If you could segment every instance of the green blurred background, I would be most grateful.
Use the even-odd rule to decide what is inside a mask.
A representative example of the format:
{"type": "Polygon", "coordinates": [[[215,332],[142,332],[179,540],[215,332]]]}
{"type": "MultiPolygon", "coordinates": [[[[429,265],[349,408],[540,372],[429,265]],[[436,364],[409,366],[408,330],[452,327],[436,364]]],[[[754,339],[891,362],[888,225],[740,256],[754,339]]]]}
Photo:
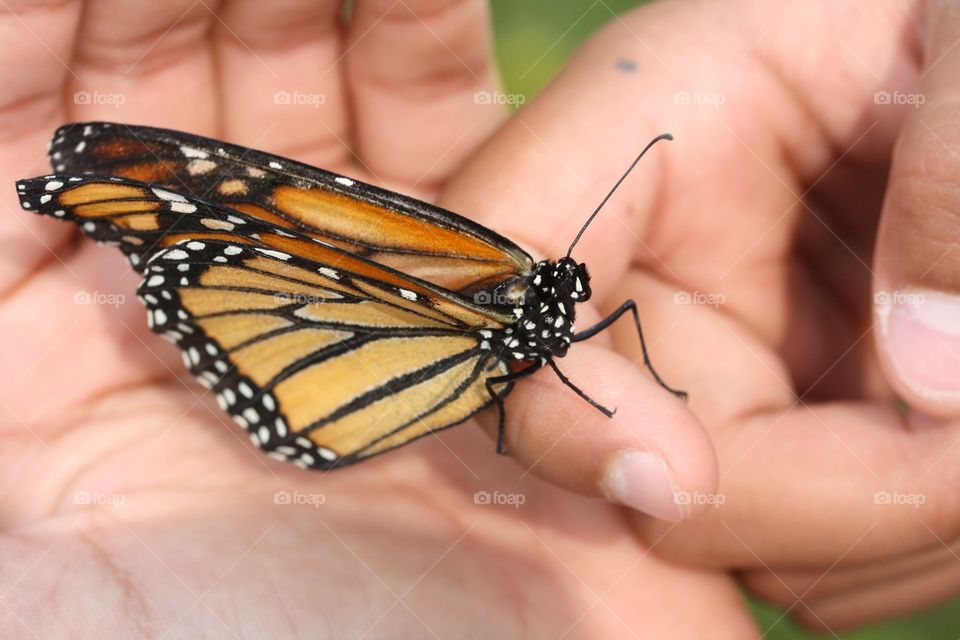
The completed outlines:
{"type": "MultiPolygon", "coordinates": [[[[530,98],[546,85],[562,66],[567,58],[588,35],[612,19],[615,13],[623,13],[647,0],[491,0],[498,60],[507,92],[523,94],[530,98]]],[[[854,632],[843,633],[833,636],[845,640],[897,640],[918,638],[934,640],[957,640],[960,636],[960,599],[933,610],[854,632]]],[[[760,626],[768,640],[796,640],[820,638],[825,636],[805,632],[799,629],[779,610],[750,602],[751,607],[760,626]]]]}

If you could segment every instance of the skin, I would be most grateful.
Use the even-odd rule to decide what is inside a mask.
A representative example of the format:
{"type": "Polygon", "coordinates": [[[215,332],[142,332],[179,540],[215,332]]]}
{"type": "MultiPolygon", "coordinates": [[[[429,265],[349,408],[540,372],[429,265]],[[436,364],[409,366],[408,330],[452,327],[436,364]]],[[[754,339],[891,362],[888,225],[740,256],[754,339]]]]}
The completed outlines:
{"type": "MultiPolygon", "coordinates": [[[[957,590],[960,567],[950,546],[960,531],[953,460],[960,428],[950,401],[911,395],[870,342],[871,279],[916,280],[919,250],[900,255],[893,240],[912,236],[905,212],[927,213],[949,231],[950,192],[932,208],[916,167],[955,163],[946,122],[950,71],[960,64],[949,29],[918,29],[956,8],[946,1],[924,13],[917,2],[879,0],[865,17],[852,2],[670,1],[619,18],[583,46],[558,80],[513,118],[473,96],[497,89],[483,2],[358,0],[350,26],[338,27],[335,3],[285,3],[223,3],[215,11],[187,2],[8,3],[1,19],[0,172],[8,190],[0,223],[0,323],[7,329],[0,365],[4,526],[0,544],[0,616],[23,637],[74,627],[92,635],[309,637],[461,635],[466,628],[483,637],[750,637],[758,634],[740,599],[731,571],[759,596],[791,605],[797,618],[814,627],[837,629],[936,602],[957,590]],[[507,402],[509,458],[494,456],[492,441],[467,425],[359,466],[327,474],[307,473],[263,458],[184,373],[175,349],[149,335],[133,293],[137,280],[116,253],[77,240],[74,229],[18,211],[12,179],[48,172],[42,150],[56,124],[82,119],[111,119],[178,128],[255,146],[431,199],[481,221],[541,256],[559,257],[582,220],[641,147],[664,129],[679,140],[656,150],[612,200],[574,253],[593,273],[594,300],[580,307],[579,324],[586,327],[629,297],[638,300],[659,373],[692,395],[685,406],[644,376],[630,323],[575,349],[560,363],[566,375],[618,414],[606,420],[545,371],[522,383],[507,402]],[[722,498],[721,506],[693,505],[685,523],[668,523],[599,498],[604,464],[622,450],[654,452],[665,461],[678,490],[722,498]],[[917,91],[919,82],[928,100],[921,110],[874,105],[877,90],[917,91]],[[925,496],[918,508],[876,504],[877,490],[925,496]],[[320,107],[276,104],[274,92],[324,96],[320,107]],[[677,91],[723,95],[723,105],[677,104],[677,91]],[[123,96],[123,105],[75,103],[77,90],[123,96]],[[717,306],[675,304],[677,292],[708,292],[717,306]],[[500,492],[521,506],[478,504],[477,491],[500,492]],[[921,43],[927,41],[939,72],[921,76],[921,43]],[[78,291],[114,295],[98,304],[74,304],[78,291]],[[897,412],[894,389],[909,400],[910,411],[897,412]],[[809,219],[808,205],[834,230],[809,219]],[[838,39],[857,20],[856,38],[838,39]],[[878,225],[885,230],[871,257],[878,225]]],[[[949,283],[954,252],[934,270],[942,289],[949,283]]],[[[479,420],[492,433],[492,412],[479,420]]]]}

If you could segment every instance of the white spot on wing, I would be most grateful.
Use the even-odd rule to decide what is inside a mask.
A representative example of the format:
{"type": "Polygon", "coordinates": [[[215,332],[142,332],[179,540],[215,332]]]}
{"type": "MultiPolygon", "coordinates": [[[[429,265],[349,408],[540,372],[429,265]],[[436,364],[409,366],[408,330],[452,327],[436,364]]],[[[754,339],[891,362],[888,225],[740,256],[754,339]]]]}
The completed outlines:
{"type": "Polygon", "coordinates": [[[320,456],[329,461],[336,460],[338,456],[334,451],[328,448],[324,447],[318,446],[316,450],[320,456]]]}
{"type": "Polygon", "coordinates": [[[259,247],[254,249],[263,254],[282,260],[287,260],[291,257],[289,254],[282,252],[269,249],[259,248],[259,247]]]}
{"type": "Polygon", "coordinates": [[[200,159],[207,158],[209,154],[207,152],[191,147],[185,145],[181,145],[180,149],[184,156],[191,158],[198,158],[200,159]]]}
{"type": "Polygon", "coordinates": [[[338,272],[330,268],[326,267],[318,267],[317,272],[327,277],[335,280],[339,280],[340,276],[338,272]]]}
{"type": "Polygon", "coordinates": [[[171,211],[182,213],[192,213],[196,211],[197,207],[193,204],[185,202],[172,202],[170,206],[171,211]]]}
{"type": "Polygon", "coordinates": [[[201,224],[208,229],[232,231],[236,226],[232,223],[227,221],[223,221],[210,218],[201,218],[201,224]]]}
{"type": "Polygon", "coordinates": [[[265,408],[269,411],[274,411],[276,407],[275,402],[273,398],[270,394],[265,394],[262,398],[262,403],[265,408]]]}
{"type": "Polygon", "coordinates": [[[153,193],[159,198],[169,201],[176,202],[186,202],[186,198],[179,194],[162,189],[158,188],[152,188],[153,193]]]}
{"type": "Polygon", "coordinates": [[[217,164],[211,160],[201,159],[196,159],[190,161],[187,165],[187,170],[190,175],[198,175],[205,174],[216,168],[217,164]]]}

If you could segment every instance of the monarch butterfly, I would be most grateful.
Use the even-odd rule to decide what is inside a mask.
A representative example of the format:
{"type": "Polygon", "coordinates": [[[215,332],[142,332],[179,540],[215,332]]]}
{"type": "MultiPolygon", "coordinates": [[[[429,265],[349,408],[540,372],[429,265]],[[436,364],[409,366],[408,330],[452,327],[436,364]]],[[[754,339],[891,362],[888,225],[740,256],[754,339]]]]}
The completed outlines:
{"type": "Polygon", "coordinates": [[[589,224],[647,150],[668,133],[650,142],[590,216],[561,260],[535,262],[523,249],[493,231],[439,207],[284,158],[190,134],[156,128],[106,123],[77,123],[57,130],[48,150],[55,174],[16,183],[22,208],[73,222],[93,240],[118,246],[143,279],[138,289],[151,329],[177,344],[192,375],[215,392],[218,402],[268,455],[308,468],[329,469],[362,460],[463,421],[495,402],[499,409],[498,452],[505,452],[503,399],[518,380],[547,365],[576,393],[610,417],[614,413],[592,400],[561,372],[554,360],[565,355],[570,345],[599,333],[628,311],[633,314],[647,368],[662,386],[681,397],[660,379],[648,358],[635,303],[629,300],[607,318],[580,333],[574,333],[575,305],[590,298],[589,274],[570,255],[589,224]]]}

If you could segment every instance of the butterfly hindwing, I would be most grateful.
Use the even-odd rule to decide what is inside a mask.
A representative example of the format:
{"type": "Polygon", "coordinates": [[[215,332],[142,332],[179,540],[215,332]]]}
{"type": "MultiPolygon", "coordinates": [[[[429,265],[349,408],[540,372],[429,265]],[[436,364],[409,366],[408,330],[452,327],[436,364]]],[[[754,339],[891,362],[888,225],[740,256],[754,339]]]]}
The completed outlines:
{"type": "Polygon", "coordinates": [[[147,265],[139,294],[148,308],[151,328],[179,345],[190,372],[217,394],[218,401],[249,433],[253,441],[273,456],[316,469],[349,464],[464,420],[493,401],[484,383],[488,376],[507,374],[507,366],[480,349],[478,333],[448,319],[431,317],[424,300],[416,304],[401,295],[390,296],[385,288],[373,294],[365,282],[351,274],[272,250],[219,240],[181,242],[155,255],[147,265]]]}

